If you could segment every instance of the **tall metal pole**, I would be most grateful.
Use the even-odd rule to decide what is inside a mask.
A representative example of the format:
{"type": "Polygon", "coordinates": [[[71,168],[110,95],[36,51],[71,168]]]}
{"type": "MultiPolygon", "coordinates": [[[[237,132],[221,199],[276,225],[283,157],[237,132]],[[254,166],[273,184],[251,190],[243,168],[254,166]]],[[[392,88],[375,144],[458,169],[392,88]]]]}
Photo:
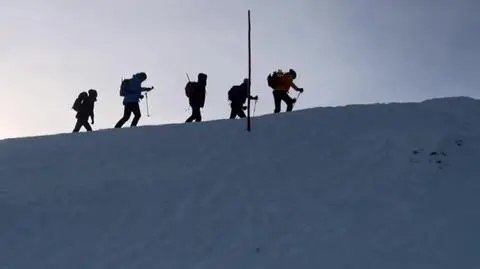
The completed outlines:
{"type": "Polygon", "coordinates": [[[250,14],[250,10],[248,10],[248,80],[249,78],[248,87],[248,94],[247,98],[248,102],[247,109],[247,131],[250,132],[251,130],[251,122],[250,109],[251,83],[251,27],[250,14]]]}

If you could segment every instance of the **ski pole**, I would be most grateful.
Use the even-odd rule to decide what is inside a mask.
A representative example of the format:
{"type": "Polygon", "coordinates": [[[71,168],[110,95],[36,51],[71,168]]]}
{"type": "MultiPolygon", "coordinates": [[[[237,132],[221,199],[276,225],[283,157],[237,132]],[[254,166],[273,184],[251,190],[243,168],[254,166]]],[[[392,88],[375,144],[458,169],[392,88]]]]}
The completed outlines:
{"type": "Polygon", "coordinates": [[[190,79],[188,73],[186,73],[187,78],[190,83],[190,79]]]}
{"type": "Polygon", "coordinates": [[[255,114],[255,113],[257,102],[259,100],[255,100],[254,105],[254,107],[252,115],[254,118],[255,114]]]}
{"type": "Polygon", "coordinates": [[[145,96],[146,100],[145,98],[147,110],[147,117],[150,117],[149,110],[148,95],[148,91],[147,93],[146,91],[145,96]]]}
{"type": "Polygon", "coordinates": [[[295,106],[298,102],[299,97],[301,96],[301,92],[298,92],[295,103],[293,105],[294,108],[295,106]]]}

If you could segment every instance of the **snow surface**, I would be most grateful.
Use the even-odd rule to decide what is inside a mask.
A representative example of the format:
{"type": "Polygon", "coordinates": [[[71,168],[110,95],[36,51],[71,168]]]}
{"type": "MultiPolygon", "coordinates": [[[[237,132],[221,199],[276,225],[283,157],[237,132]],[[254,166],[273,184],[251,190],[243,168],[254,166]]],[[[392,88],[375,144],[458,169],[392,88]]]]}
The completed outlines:
{"type": "Polygon", "coordinates": [[[198,123],[105,130],[95,132],[0,140],[0,269],[129,269],[172,268],[218,269],[369,268],[424,268],[480,268],[480,118],[480,101],[461,97],[430,100],[420,103],[404,103],[357,105],[342,107],[319,108],[254,118],[252,133],[245,132],[245,120],[226,120],[198,123]]]}

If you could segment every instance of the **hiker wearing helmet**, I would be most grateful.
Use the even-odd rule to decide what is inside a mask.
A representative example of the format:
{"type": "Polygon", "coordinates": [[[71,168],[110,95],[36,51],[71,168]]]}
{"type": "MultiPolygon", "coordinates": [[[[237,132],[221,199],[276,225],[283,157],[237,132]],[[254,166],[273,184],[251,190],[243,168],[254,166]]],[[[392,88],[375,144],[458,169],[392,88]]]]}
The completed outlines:
{"type": "Polygon", "coordinates": [[[135,74],[129,79],[122,81],[120,92],[120,96],[123,96],[124,113],[122,118],[116,123],[115,128],[121,128],[126,121],[128,121],[132,113],[135,115],[131,123],[131,127],[136,127],[141,116],[141,113],[139,105],[139,101],[145,97],[141,93],[151,91],[155,87],[151,87],[145,88],[140,85],[148,78],[145,72],[141,72],[136,74],[135,74]]]}
{"type": "Polygon", "coordinates": [[[92,128],[88,121],[89,118],[91,118],[91,124],[94,124],[94,104],[97,100],[98,95],[96,90],[91,89],[87,92],[89,93],[85,92],[80,93],[73,106],[73,109],[78,112],[76,115],[77,121],[75,126],[73,132],[79,132],[82,126],[88,131],[92,131],[92,128]]]}
{"type": "Polygon", "coordinates": [[[228,98],[231,102],[231,108],[230,119],[235,119],[237,115],[241,118],[245,118],[246,116],[244,112],[246,108],[244,105],[247,99],[247,98],[253,100],[258,100],[258,96],[254,97],[248,94],[249,80],[248,78],[245,78],[242,84],[238,85],[234,85],[228,92],[228,98]]]}
{"type": "Polygon", "coordinates": [[[190,81],[186,84],[185,89],[185,94],[189,100],[189,104],[192,110],[191,117],[187,118],[186,123],[195,121],[200,123],[202,120],[201,111],[200,109],[204,107],[206,94],[207,76],[205,73],[198,73],[198,79],[196,82],[190,81]]]}
{"type": "Polygon", "coordinates": [[[287,105],[286,111],[288,112],[292,111],[294,103],[296,102],[296,98],[291,98],[288,93],[291,88],[301,93],[303,92],[303,88],[298,88],[294,82],[297,76],[295,70],[291,69],[285,74],[281,69],[269,75],[267,80],[269,86],[273,89],[274,105],[275,103],[274,113],[279,113],[281,110],[281,101],[284,101],[287,105]]]}

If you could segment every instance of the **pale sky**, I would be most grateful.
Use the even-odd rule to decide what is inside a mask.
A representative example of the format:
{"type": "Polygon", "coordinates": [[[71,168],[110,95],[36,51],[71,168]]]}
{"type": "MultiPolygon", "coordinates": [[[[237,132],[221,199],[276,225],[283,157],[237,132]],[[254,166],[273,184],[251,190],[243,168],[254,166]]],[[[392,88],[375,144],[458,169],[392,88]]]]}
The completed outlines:
{"type": "Polygon", "coordinates": [[[227,90],[248,75],[247,32],[247,10],[252,11],[252,93],[260,95],[255,115],[273,113],[273,101],[271,90],[266,84],[266,75],[273,70],[294,68],[298,75],[296,83],[305,90],[295,109],[365,103],[419,101],[433,97],[456,96],[480,97],[480,16],[480,2],[476,0],[308,0],[283,1],[252,0],[244,1],[212,0],[76,0],[2,0],[0,11],[0,89],[1,95],[0,138],[30,136],[71,132],[75,123],[75,114],[71,107],[79,92],[92,88],[97,89],[99,96],[95,109],[96,117],[95,130],[113,127],[123,114],[122,98],[118,94],[121,78],[143,71],[149,76],[144,86],[156,86],[149,96],[150,118],[146,114],[145,101],[141,102],[142,116],[138,126],[184,122],[190,113],[184,91],[187,71],[192,79],[200,72],[208,73],[206,106],[202,113],[204,120],[224,119],[229,116],[227,90]]]}

